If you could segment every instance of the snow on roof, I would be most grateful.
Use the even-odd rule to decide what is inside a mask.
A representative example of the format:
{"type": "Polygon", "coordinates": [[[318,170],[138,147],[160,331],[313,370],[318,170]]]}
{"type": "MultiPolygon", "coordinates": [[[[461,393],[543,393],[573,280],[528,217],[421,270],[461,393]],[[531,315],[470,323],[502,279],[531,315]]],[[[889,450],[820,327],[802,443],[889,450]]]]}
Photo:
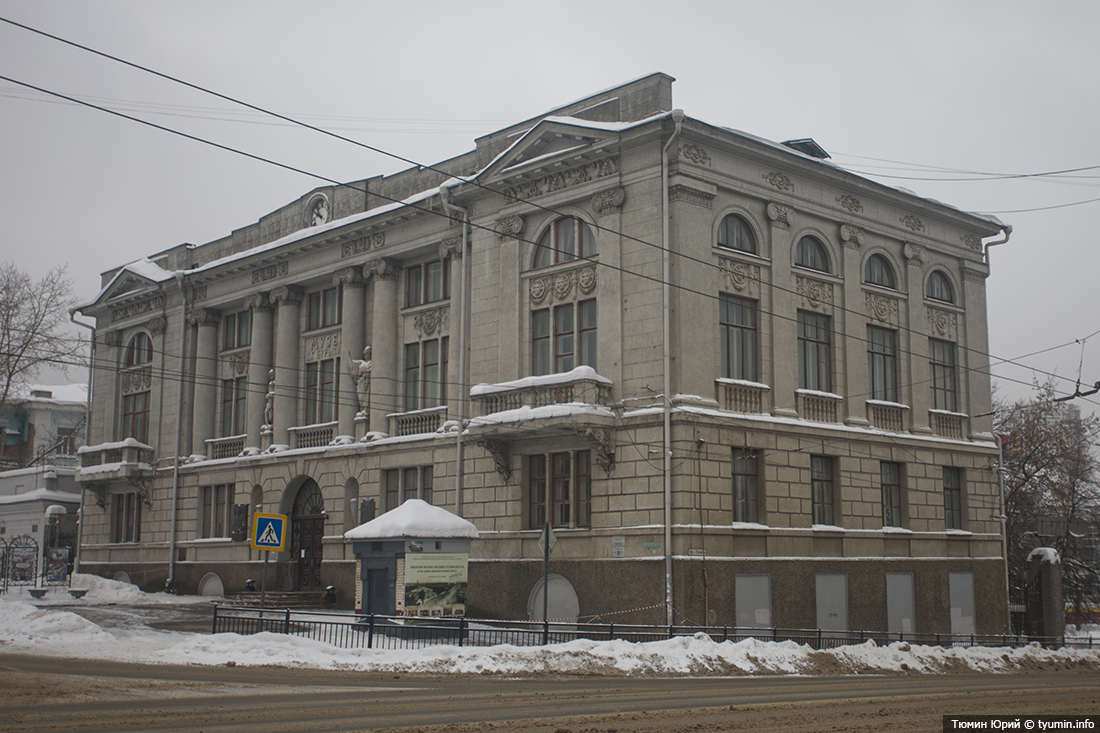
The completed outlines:
{"type": "Polygon", "coordinates": [[[1059,552],[1055,548],[1047,547],[1035,547],[1029,554],[1026,561],[1029,562],[1034,558],[1038,557],[1043,562],[1051,564],[1060,564],[1061,560],[1059,552]]]}
{"type": "Polygon", "coordinates": [[[88,384],[40,385],[36,384],[28,386],[25,390],[21,391],[20,398],[62,403],[74,403],[82,405],[86,405],[88,401],[88,384]],[[33,396],[35,392],[46,392],[51,394],[50,398],[33,396]]]}
{"type": "Polygon", "coordinates": [[[480,535],[474,524],[446,510],[418,499],[409,499],[400,506],[376,518],[345,533],[344,537],[348,539],[438,538],[463,538],[476,539],[480,535]]]}

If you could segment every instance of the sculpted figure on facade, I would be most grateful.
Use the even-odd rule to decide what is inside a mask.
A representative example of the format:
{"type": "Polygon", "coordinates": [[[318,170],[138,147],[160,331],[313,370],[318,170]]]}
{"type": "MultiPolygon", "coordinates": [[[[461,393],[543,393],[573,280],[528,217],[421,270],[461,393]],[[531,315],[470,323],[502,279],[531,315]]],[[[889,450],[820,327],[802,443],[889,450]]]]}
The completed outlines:
{"type": "Polygon", "coordinates": [[[350,360],[350,373],[355,383],[356,393],[359,409],[355,417],[360,418],[369,416],[370,392],[370,381],[372,365],[371,356],[371,346],[367,345],[363,352],[363,360],[350,360]]]}
{"type": "Polygon", "coordinates": [[[269,372],[269,381],[268,390],[265,398],[264,413],[264,423],[260,431],[270,434],[273,430],[273,412],[275,388],[275,371],[273,367],[269,372]]]}

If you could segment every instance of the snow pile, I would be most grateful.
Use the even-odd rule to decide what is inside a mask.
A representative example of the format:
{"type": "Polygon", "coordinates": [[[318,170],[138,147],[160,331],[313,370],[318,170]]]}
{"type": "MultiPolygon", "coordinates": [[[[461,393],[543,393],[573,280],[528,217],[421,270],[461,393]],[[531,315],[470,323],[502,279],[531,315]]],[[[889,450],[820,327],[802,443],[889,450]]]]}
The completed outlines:
{"type": "MultiPolygon", "coordinates": [[[[902,643],[879,646],[872,642],[820,651],[792,642],[769,642],[753,640],[718,642],[704,634],[646,643],[582,640],[545,647],[494,646],[490,647],[433,646],[421,649],[342,649],[322,642],[268,632],[246,635],[228,633],[214,635],[150,629],[142,624],[106,629],[64,608],[59,598],[53,605],[33,605],[11,595],[0,597],[0,651],[135,662],[213,665],[275,665],[291,667],[431,674],[574,674],[619,676],[642,675],[813,675],[906,673],[982,672],[1078,668],[1100,670],[1100,650],[1045,649],[1036,644],[1017,649],[997,648],[946,649],[902,643]]],[[[81,585],[92,586],[84,599],[67,603],[131,604],[134,611],[168,603],[206,603],[207,598],[143,594],[131,585],[78,575],[81,585]]]]}

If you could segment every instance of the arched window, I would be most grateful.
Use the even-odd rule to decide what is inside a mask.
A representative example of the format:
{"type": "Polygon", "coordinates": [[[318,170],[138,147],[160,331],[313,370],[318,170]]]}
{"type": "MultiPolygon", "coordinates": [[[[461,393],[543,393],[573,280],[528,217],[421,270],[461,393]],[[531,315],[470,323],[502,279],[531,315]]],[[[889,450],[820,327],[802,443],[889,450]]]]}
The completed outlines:
{"type": "Polygon", "coordinates": [[[536,246],[533,268],[536,269],[573,260],[579,257],[586,258],[596,254],[596,243],[593,231],[587,223],[576,217],[566,217],[558,220],[542,234],[536,246]]]}
{"type": "Polygon", "coordinates": [[[719,247],[756,254],[756,246],[752,231],[747,222],[739,215],[729,214],[723,219],[718,230],[717,243],[719,247]]]}
{"type": "Polygon", "coordinates": [[[829,272],[829,260],[824,246],[817,238],[808,235],[801,238],[796,246],[795,265],[823,272],[829,272]]]}
{"type": "Polygon", "coordinates": [[[151,362],[153,350],[151,338],[145,332],[139,332],[133,336],[128,345],[125,356],[125,367],[132,367],[142,365],[151,362]]]}
{"type": "Polygon", "coordinates": [[[873,254],[867,261],[865,268],[865,282],[896,290],[897,288],[897,283],[893,267],[884,255],[878,254],[873,254]]]}
{"type": "Polygon", "coordinates": [[[952,284],[944,272],[937,270],[932,273],[927,282],[926,296],[930,299],[948,303],[955,303],[955,298],[952,284]]]}

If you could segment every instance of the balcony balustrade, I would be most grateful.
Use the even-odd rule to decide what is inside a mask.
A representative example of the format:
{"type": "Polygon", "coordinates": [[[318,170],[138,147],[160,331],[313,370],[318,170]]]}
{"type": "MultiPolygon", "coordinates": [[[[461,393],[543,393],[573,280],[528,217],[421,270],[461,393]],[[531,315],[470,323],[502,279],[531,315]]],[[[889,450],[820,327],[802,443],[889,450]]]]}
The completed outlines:
{"type": "Polygon", "coordinates": [[[764,397],[771,387],[764,384],[739,380],[716,379],[717,400],[720,407],[728,411],[746,413],[762,413],[764,409],[764,397]]]}
{"type": "Polygon", "coordinates": [[[84,483],[117,480],[137,480],[151,478],[155,472],[154,466],[154,448],[131,438],[122,441],[78,448],[80,464],[77,480],[84,483]]]}

